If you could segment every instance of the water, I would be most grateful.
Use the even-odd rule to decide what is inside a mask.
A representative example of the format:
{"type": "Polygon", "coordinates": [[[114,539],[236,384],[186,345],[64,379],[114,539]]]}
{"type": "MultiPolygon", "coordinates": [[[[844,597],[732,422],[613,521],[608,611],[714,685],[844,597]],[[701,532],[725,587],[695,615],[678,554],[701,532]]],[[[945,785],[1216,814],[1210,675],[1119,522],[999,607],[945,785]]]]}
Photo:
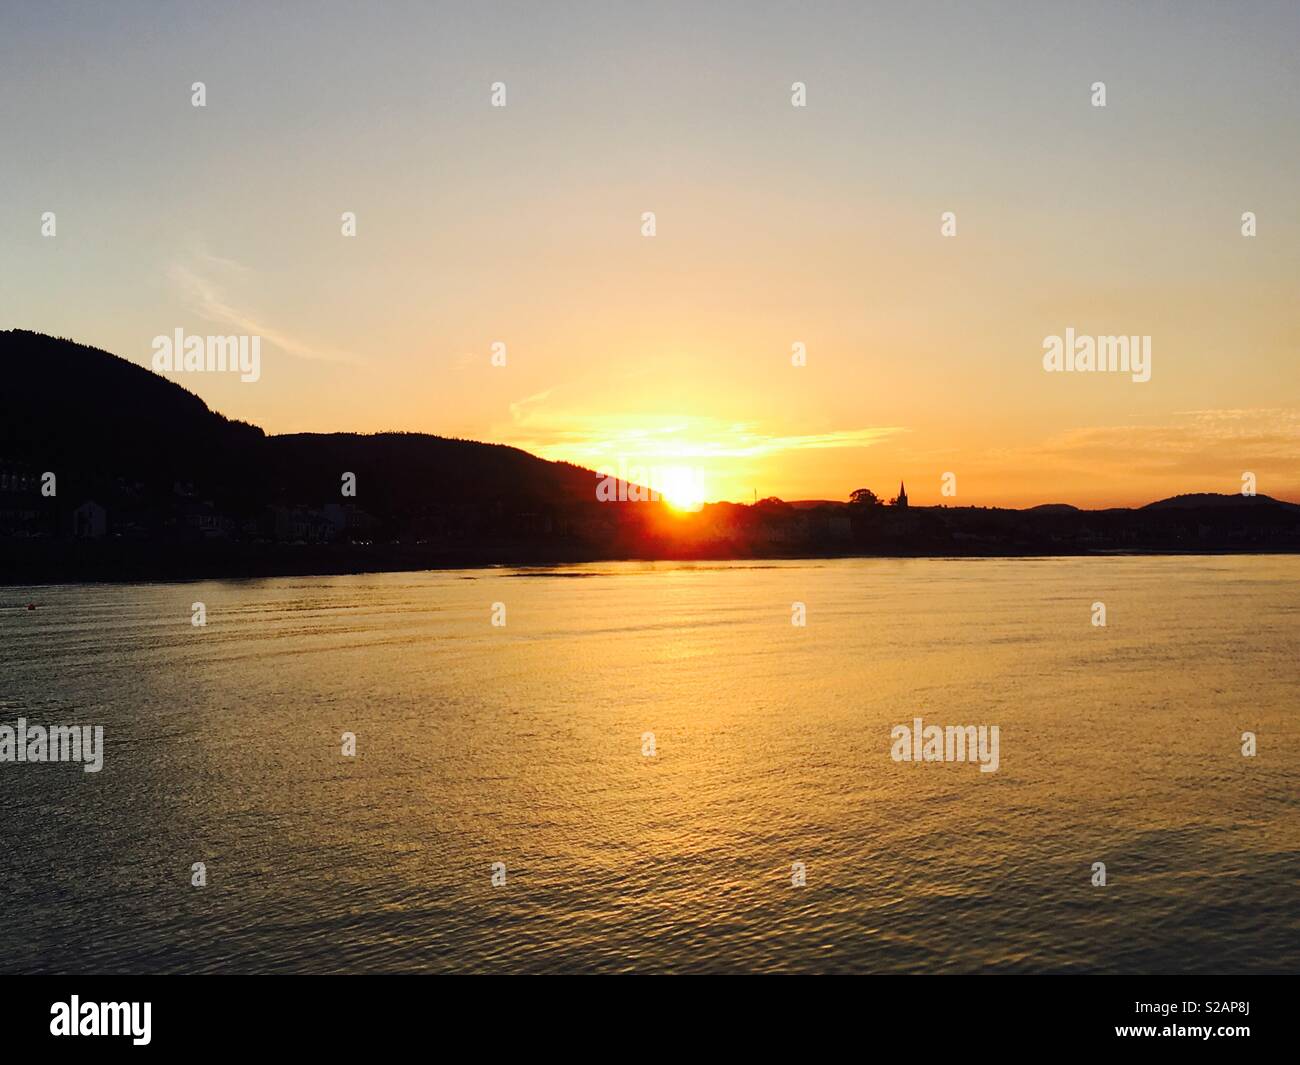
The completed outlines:
{"type": "Polygon", "coordinates": [[[0,589],[0,723],[102,723],[107,754],[98,775],[67,764],[0,764],[0,969],[11,972],[434,971],[1293,971],[1300,965],[1297,672],[1300,655],[1300,557],[1145,558],[849,561],[706,564],[633,564],[171,584],[0,589]],[[929,723],[999,725],[1001,769],[891,761],[890,728],[920,715],[929,723]],[[1244,730],[1258,734],[1259,755],[1241,756],[1244,730]],[[807,604],[807,627],[791,626],[792,602],[807,604]],[[190,625],[193,602],[206,603],[207,628],[190,625]],[[191,887],[192,863],[206,863],[207,887],[191,887]],[[356,758],[340,755],[342,733],[357,734],[356,758]],[[1093,602],[1106,603],[1108,627],[1090,624],[1093,602]],[[492,603],[506,603],[507,626],[491,626],[492,603]],[[806,863],[806,886],[791,886],[792,862],[806,863]],[[1107,863],[1107,886],[1090,884],[1095,861],[1107,863]],[[643,733],[654,732],[656,756],[642,756],[643,733]],[[506,863],[505,886],[490,882],[496,861],[506,863]]]}

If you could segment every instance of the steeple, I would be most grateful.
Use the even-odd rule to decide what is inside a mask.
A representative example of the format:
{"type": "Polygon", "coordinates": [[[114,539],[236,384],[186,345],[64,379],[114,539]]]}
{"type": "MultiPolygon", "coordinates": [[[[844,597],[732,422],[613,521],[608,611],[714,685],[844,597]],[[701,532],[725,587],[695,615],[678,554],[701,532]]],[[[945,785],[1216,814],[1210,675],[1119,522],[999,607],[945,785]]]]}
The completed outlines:
{"type": "Polygon", "coordinates": [[[897,498],[896,505],[901,508],[908,508],[908,498],[905,490],[905,486],[902,480],[900,480],[900,490],[897,498]]]}

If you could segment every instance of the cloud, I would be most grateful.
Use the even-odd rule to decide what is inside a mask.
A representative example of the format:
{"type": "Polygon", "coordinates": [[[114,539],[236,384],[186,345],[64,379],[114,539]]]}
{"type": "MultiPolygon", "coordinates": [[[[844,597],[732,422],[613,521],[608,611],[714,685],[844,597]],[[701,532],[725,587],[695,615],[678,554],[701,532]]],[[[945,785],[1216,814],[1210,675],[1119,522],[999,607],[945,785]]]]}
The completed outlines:
{"type": "Polygon", "coordinates": [[[335,363],[357,363],[358,359],[351,355],[310,345],[271,327],[250,313],[240,309],[227,301],[222,289],[206,275],[214,268],[221,272],[247,275],[250,271],[239,263],[212,255],[200,250],[191,257],[201,261],[208,269],[201,273],[194,267],[181,262],[172,262],[167,271],[168,278],[182,293],[189,303],[193,312],[206,321],[216,323],[240,333],[259,336],[282,351],[305,359],[335,363]]]}
{"type": "Polygon", "coordinates": [[[543,402],[550,397],[555,389],[549,389],[518,401],[510,402],[509,409],[513,421],[519,422],[524,420],[530,407],[543,402]]]}
{"type": "Polygon", "coordinates": [[[1218,409],[1175,412],[1168,423],[1076,427],[1053,435],[1040,443],[1011,448],[989,449],[965,458],[964,467],[987,475],[1025,477],[1038,471],[1053,470],[1057,477],[1066,472],[1096,481],[1158,478],[1167,481],[1176,490],[1187,490],[1188,485],[1234,483],[1243,471],[1268,469],[1280,490],[1290,491],[1295,483],[1293,471],[1300,448],[1300,411],[1282,408],[1218,409]]]}
{"type": "Polygon", "coordinates": [[[1176,469],[1224,461],[1235,463],[1270,459],[1294,461],[1300,450],[1300,411],[1275,408],[1187,411],[1173,415],[1181,420],[1167,425],[1089,427],[1067,431],[1049,440],[1043,449],[1047,454],[1120,458],[1176,469]]]}
{"type": "Polygon", "coordinates": [[[867,427],[808,434],[784,434],[764,429],[756,423],[732,422],[717,418],[671,414],[584,414],[542,410],[553,389],[510,404],[512,424],[505,432],[512,444],[546,457],[583,463],[612,458],[670,460],[706,460],[767,457],[792,451],[866,448],[907,430],[900,427],[867,427]]]}

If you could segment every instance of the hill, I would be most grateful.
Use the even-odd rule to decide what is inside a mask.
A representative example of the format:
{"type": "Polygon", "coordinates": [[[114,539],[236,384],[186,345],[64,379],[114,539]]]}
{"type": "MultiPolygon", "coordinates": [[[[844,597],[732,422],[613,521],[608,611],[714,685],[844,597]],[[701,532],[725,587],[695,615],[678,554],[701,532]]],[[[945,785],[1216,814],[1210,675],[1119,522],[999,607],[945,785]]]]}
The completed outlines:
{"type": "Polygon", "coordinates": [[[500,504],[525,510],[549,503],[594,499],[595,473],[569,464],[546,461],[515,448],[415,433],[267,435],[261,428],[214,413],[201,399],[170,380],[105,351],[30,331],[0,331],[0,369],[6,385],[0,392],[0,461],[39,472],[57,471],[60,495],[101,501],[128,496],[137,504],[159,504],[181,496],[212,501],[217,508],[246,516],[267,505],[339,502],[342,473],[356,473],[359,503],[377,515],[421,510],[431,504],[500,504]]]}
{"type": "Polygon", "coordinates": [[[1195,509],[1237,508],[1269,505],[1300,510],[1296,505],[1265,495],[1246,496],[1241,494],[1189,493],[1171,497],[1148,504],[1140,509],[1147,510],[1195,509]]]}

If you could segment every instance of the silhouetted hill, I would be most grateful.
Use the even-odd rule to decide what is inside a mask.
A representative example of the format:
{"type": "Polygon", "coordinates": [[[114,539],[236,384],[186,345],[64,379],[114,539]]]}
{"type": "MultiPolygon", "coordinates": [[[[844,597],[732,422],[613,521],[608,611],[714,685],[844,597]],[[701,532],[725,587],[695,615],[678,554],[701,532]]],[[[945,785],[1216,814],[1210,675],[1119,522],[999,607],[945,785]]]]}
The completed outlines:
{"type": "Polygon", "coordinates": [[[178,482],[188,498],[211,500],[219,507],[244,515],[270,504],[339,502],[342,473],[357,475],[357,505],[375,515],[420,513],[436,504],[501,504],[516,509],[594,498],[595,473],[568,464],[549,462],[515,448],[413,433],[265,435],[263,429],[216,414],[198,397],[168,379],[107,352],[65,340],[22,330],[0,331],[0,461],[27,465],[35,472],[56,471],[60,495],[72,501],[127,494],[144,503],[175,499],[178,482]]]}
{"type": "Polygon", "coordinates": [[[274,495],[321,499],[338,497],[342,471],[356,473],[366,509],[379,513],[414,513],[431,504],[448,502],[486,504],[506,500],[526,510],[555,504],[594,501],[595,473],[566,463],[547,462],[517,448],[415,433],[393,432],[374,434],[296,434],[268,437],[266,450],[275,476],[274,495]]]}
{"type": "Polygon", "coordinates": [[[1148,504],[1141,509],[1150,510],[1220,508],[1229,507],[1236,508],[1269,505],[1299,509],[1296,505],[1264,495],[1247,496],[1238,494],[1198,493],[1188,493],[1168,498],[1148,504]]]}
{"type": "Polygon", "coordinates": [[[0,458],[59,473],[59,489],[70,495],[95,489],[103,482],[124,476],[141,482],[150,493],[170,493],[174,480],[202,480],[214,494],[228,492],[241,472],[229,463],[253,455],[265,437],[261,429],[213,413],[201,399],[165,378],[107,352],[65,340],[21,330],[0,331],[0,458]]]}

